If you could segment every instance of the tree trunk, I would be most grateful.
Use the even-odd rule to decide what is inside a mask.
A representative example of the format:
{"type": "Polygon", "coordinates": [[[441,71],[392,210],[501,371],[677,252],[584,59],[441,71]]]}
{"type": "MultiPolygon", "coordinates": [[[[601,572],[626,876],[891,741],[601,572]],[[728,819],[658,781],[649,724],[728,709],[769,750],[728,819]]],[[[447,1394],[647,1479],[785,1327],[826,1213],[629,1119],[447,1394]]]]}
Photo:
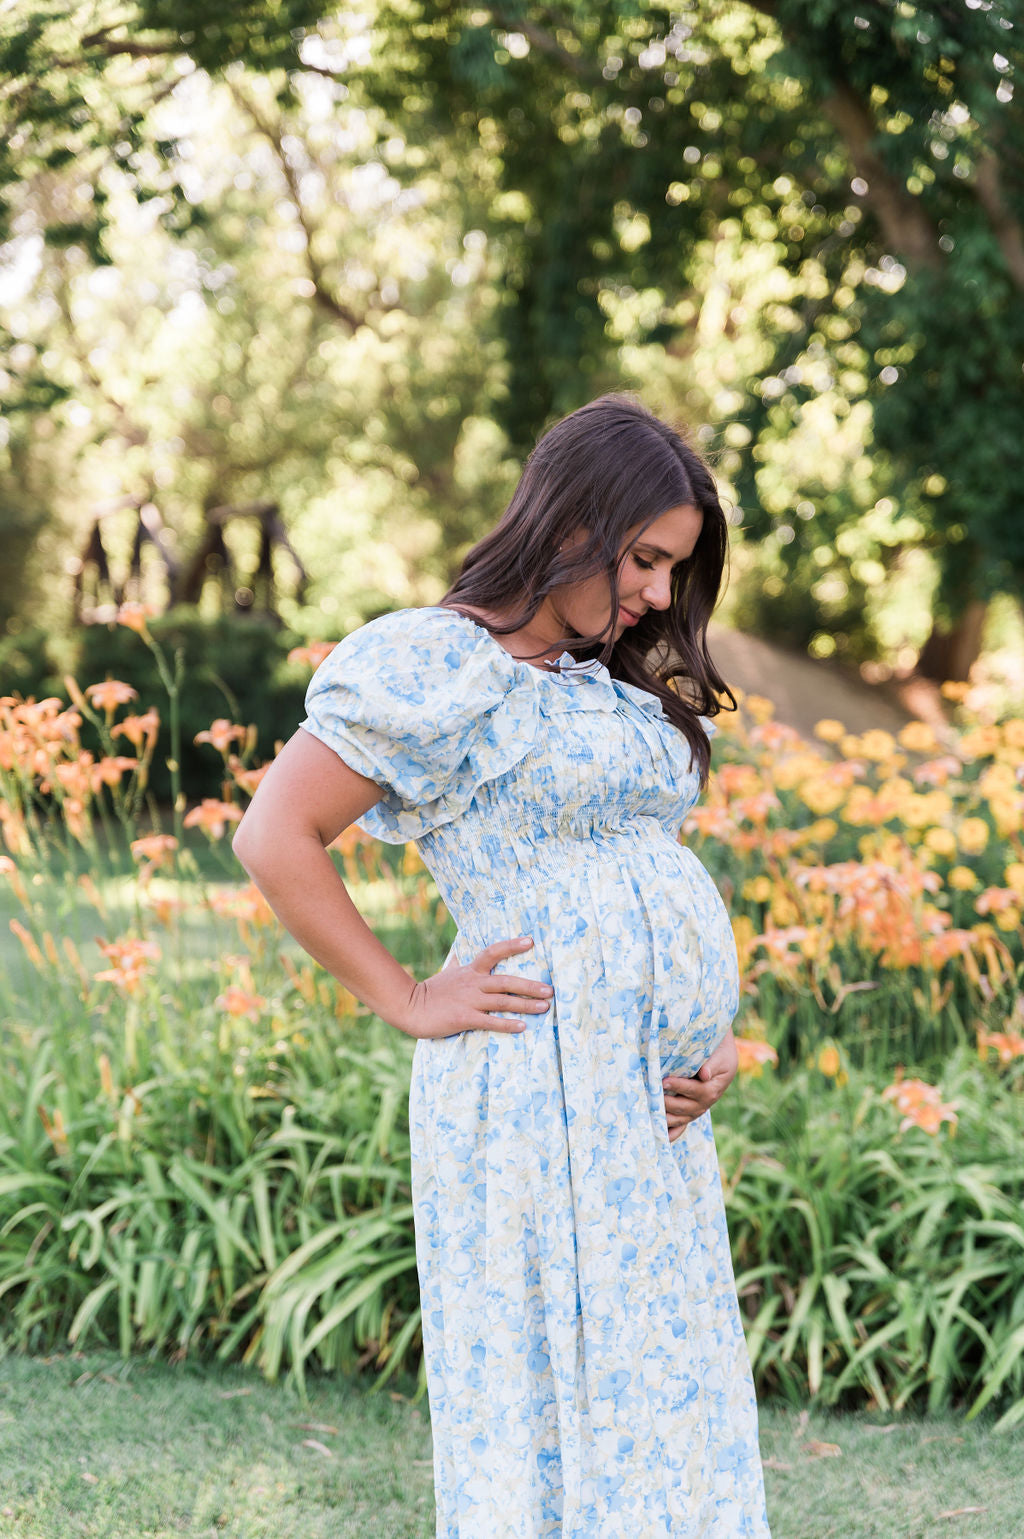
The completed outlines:
{"type": "Polygon", "coordinates": [[[969,602],[950,628],[934,623],[930,634],[921,651],[915,670],[918,674],[940,683],[947,681],[967,681],[972,665],[980,654],[983,631],[988,606],[986,601],[977,599],[969,602]]]}

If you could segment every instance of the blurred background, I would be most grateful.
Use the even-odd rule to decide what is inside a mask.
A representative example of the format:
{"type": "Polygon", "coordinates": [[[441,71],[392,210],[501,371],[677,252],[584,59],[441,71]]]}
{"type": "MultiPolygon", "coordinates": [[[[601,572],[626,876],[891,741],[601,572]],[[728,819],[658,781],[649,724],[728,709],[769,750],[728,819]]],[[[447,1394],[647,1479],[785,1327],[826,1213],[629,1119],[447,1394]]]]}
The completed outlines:
{"type": "MultiPolygon", "coordinates": [[[[1019,1530],[1024,1420],[1024,124],[1020,0],[17,0],[0,6],[0,1388],[28,1381],[5,1352],[118,1351],[290,1372],[393,1376],[398,1400],[420,1364],[406,1111],[412,1044],[315,968],[242,882],[228,840],[279,741],[299,721],[322,647],[390,608],[436,602],[468,547],[499,517],[525,455],[550,421],[608,389],[628,389],[691,435],[714,465],[729,509],[732,575],[711,645],[726,679],[746,693],[723,715],[708,791],[683,836],[716,881],[732,915],[744,992],[737,1021],[743,1082],[714,1113],[738,1289],[761,1403],[802,1409],[769,1460],[774,1532],[818,1533],[823,1510],[836,1533],[933,1532],[934,1520],[988,1511],[979,1539],[1019,1530]],[[875,1453],[830,1462],[858,1474],[834,1501],[807,1464],[808,1505],[793,1503],[808,1405],[886,1415],[873,1429],[875,1453]],[[904,1412],[1000,1415],[984,1449],[956,1434],[917,1457],[877,1433],[904,1412]]],[[[42,1435],[39,1393],[5,1418],[23,1444],[3,1463],[0,1487],[33,1533],[64,1534],[93,1501],[124,1505],[124,1430],[81,1406],[78,1368],[42,1435]]],[[[414,846],[387,848],[345,829],[334,854],[362,912],[418,978],[442,965],[455,929],[414,846]]],[[[432,1532],[426,1466],[382,1431],[354,1485],[353,1523],[344,1533],[432,1532]]],[[[302,1500],[247,1466],[228,1496],[203,1494],[204,1534],[244,1489],[261,1511],[245,1532],[312,1527],[302,1500]]],[[[163,1438],[174,1461],[160,1532],[180,1531],[186,1498],[178,1436],[163,1438]]],[[[205,1437],[219,1467],[235,1432],[205,1437]]],[[[139,1428],[165,1425],[165,1412],[131,1412],[139,1428]]]]}
{"type": "Polygon", "coordinates": [[[84,680],[139,671],[137,637],[108,623],[124,599],[148,605],[156,634],[187,650],[196,730],[217,713],[259,723],[264,747],[294,723],[305,679],[284,661],[297,642],[336,637],[385,609],[437,601],[466,548],[498,518],[534,438],[553,419],[607,389],[627,389],[690,432],[717,469],[733,523],[732,578],[715,637],[729,681],[779,697],[782,715],[805,730],[840,688],[848,720],[926,710],[917,682],[972,679],[977,701],[1004,712],[1024,699],[1024,514],[1024,121],[1016,80],[1021,38],[1010,0],[723,0],[669,6],[638,0],[574,0],[560,5],[298,0],[88,0],[20,0],[0,18],[4,150],[0,151],[0,317],[4,414],[0,442],[0,681],[5,692],[46,693],[68,668],[84,680]]]}

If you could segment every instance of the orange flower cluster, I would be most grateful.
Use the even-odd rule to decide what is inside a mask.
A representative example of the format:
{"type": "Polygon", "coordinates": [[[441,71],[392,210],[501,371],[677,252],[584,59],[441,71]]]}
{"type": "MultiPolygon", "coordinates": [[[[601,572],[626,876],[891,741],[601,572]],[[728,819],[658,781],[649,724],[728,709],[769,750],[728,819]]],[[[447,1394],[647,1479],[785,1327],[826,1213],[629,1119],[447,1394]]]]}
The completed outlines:
{"type": "Polygon", "coordinates": [[[143,776],[154,744],[158,720],[154,711],[145,718],[127,718],[120,724],[111,724],[113,710],[137,696],[132,687],[114,679],[88,686],[84,695],[71,678],[65,680],[75,705],[68,707],[58,698],[24,701],[12,696],[0,698],[0,770],[10,771],[13,779],[21,782],[20,792],[12,786],[0,802],[0,830],[7,848],[14,854],[27,854],[31,846],[24,820],[24,800],[33,785],[41,794],[58,796],[64,821],[72,835],[83,842],[90,833],[89,806],[103,787],[117,787],[127,773],[143,776]],[[90,709],[86,696],[106,714],[106,724],[113,737],[124,732],[143,757],[108,754],[98,757],[80,747],[81,714],[90,709]],[[143,728],[137,734],[130,727],[130,723],[139,722],[143,728]]]}
{"type": "Polygon", "coordinates": [[[882,1099],[894,1102],[897,1110],[904,1115],[899,1127],[901,1132],[912,1126],[917,1126],[929,1134],[936,1135],[944,1121],[955,1125],[958,1119],[954,1103],[942,1103],[940,1089],[919,1079],[904,1080],[900,1070],[894,1082],[882,1091],[882,1099]]]}
{"type": "Polygon", "coordinates": [[[127,994],[134,994],[138,992],[151,964],[160,959],[160,949],[156,944],[131,937],[127,937],[117,941],[98,943],[101,951],[113,964],[111,968],[93,974],[95,980],[110,982],[127,994]]]}
{"type": "Polygon", "coordinates": [[[68,707],[58,698],[25,701],[9,696],[0,697],[0,769],[23,773],[32,779],[47,776],[56,762],[60,762],[71,752],[77,754],[79,731],[82,719],[78,711],[68,707]]]}

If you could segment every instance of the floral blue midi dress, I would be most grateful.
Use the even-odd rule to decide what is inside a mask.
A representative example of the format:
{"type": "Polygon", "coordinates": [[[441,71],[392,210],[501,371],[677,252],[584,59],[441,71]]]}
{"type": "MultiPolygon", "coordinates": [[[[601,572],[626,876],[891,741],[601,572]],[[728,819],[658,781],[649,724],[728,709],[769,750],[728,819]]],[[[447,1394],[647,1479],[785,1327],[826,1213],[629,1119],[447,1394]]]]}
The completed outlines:
{"type": "Polygon", "coordinates": [[[435,1461],[437,1539],[768,1539],[755,1395],[738,1306],[710,1116],[699,1117],[674,1144],[667,1137],[661,1075],[694,1074],[729,1027],[738,1005],[738,968],[730,922],[715,884],[677,834],[700,789],[688,745],[649,693],[611,678],[605,667],[564,656],[552,673],[514,658],[478,623],[441,606],[387,614],[347,636],[320,667],[309,686],[305,728],[383,788],[382,800],[360,820],[364,830],[390,843],[414,840],[458,926],[453,955],[465,964],[490,942],[523,934],[536,944],[497,969],[543,979],[555,989],[549,1011],[529,1017],[522,1035],[475,1031],[416,1043],[410,1101],[416,1236],[435,1461]]]}

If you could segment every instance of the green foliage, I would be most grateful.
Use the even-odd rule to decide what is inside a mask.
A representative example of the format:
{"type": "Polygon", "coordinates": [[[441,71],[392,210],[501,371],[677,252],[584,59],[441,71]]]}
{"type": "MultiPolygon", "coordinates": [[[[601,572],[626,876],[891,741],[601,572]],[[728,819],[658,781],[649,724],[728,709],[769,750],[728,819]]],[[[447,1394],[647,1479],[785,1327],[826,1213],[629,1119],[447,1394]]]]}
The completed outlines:
{"type": "Polygon", "coordinates": [[[1001,1429],[1024,1421],[1024,1361],[1020,1307],[1024,1237],[1018,1220],[1024,1191],[1024,1163],[1020,1158],[1024,1083],[1019,1072],[999,1091],[966,1050],[951,1055],[944,1076],[960,1109],[956,1136],[932,1136],[916,1128],[895,1134],[895,1114],[858,1075],[841,1088],[808,1068],[779,1081],[750,1081],[716,1119],[739,1289],[746,1303],[751,1354],[761,1391],[800,1404],[809,1392],[829,1404],[847,1404],[858,1389],[882,1409],[966,1407],[972,1417],[994,1402],[1004,1407],[1001,1429]]]}
{"type": "MultiPolygon", "coordinates": [[[[584,4],[539,18],[520,8],[447,7],[426,0],[415,9],[382,6],[380,73],[394,115],[415,91],[463,132],[470,123],[496,147],[501,184],[491,210],[505,246],[510,303],[502,311],[511,380],[501,419],[524,449],[543,422],[616,378],[616,316],[630,313],[630,364],[640,379],[659,348],[691,361],[688,401],[722,429],[722,462],[744,505],[746,538],[766,543],[765,571],[780,577],[759,618],[804,645],[824,630],[854,659],[878,648],[862,584],[834,544],[885,493],[895,494],[908,523],[883,552],[874,583],[896,570],[906,545],[926,542],[941,575],[940,617],[955,619],[971,598],[1019,588],[1023,568],[1016,510],[1024,388],[1019,295],[1024,283],[1019,108],[1011,90],[1018,31],[1002,4],[966,9],[828,0],[706,6],[679,13],[662,4],[584,4]],[[865,474],[830,462],[852,405],[862,401],[873,409],[879,453],[865,474]],[[768,250],[789,282],[761,301],[739,278],[745,253],[768,250]],[[703,301],[724,283],[732,291],[712,350],[695,340],[703,301]],[[817,603],[818,554],[847,601],[817,603]],[[802,501],[809,511],[794,541],[791,509],[802,501]],[[761,344],[744,357],[749,319],[761,344]],[[714,254],[734,245],[733,271],[714,254]]],[[[870,415],[862,421],[855,459],[870,445],[870,415]]]]}
{"type": "Polygon", "coordinates": [[[0,695],[18,695],[24,698],[40,699],[62,690],[58,665],[51,652],[50,637],[47,631],[40,627],[20,628],[0,639],[0,695]]]}
{"type": "MultiPolygon", "coordinates": [[[[272,758],[275,743],[291,735],[303,717],[308,668],[287,664],[287,652],[300,642],[296,636],[256,616],[207,619],[184,607],[151,621],[152,635],[169,658],[182,653],[187,686],[181,696],[182,782],[190,797],[220,795],[224,764],[210,747],[193,743],[215,718],[225,718],[256,729],[258,759],[272,758]]],[[[155,659],[136,633],[120,625],[93,625],[79,628],[73,671],[81,687],[110,677],[130,681],[138,694],[137,709],[155,708],[167,719],[166,694],[155,659]]],[[[166,802],[171,786],[166,764],[170,749],[167,720],[163,720],[151,778],[152,792],[166,802]]],[[[82,741],[94,750],[97,745],[85,727],[82,741]]]]}
{"type": "Polygon", "coordinates": [[[44,515],[79,545],[89,511],[118,496],[154,502],[186,552],[206,507],[274,499],[315,577],[306,612],[285,618],[315,633],[318,605],[341,630],[386,606],[436,600],[460,554],[500,510],[518,457],[549,419],[608,386],[639,386],[654,406],[705,428],[748,550],[744,591],[753,618],[801,645],[830,646],[855,662],[890,645],[895,624],[879,615],[883,583],[903,602],[906,564],[923,551],[929,581],[913,578],[922,616],[897,640],[912,652],[924,641],[933,587],[937,621],[953,623],[972,601],[1019,590],[1024,564],[1016,507],[1021,461],[1024,254],[1018,32],[1004,0],[974,7],[832,0],[724,0],[679,11],[657,0],[583,0],[567,8],[357,0],[337,14],[305,0],[232,0],[214,16],[159,0],[73,9],[32,0],[0,21],[0,63],[11,86],[1,98],[0,225],[6,233],[6,398],[16,420],[49,420],[7,477],[11,520],[31,530],[44,515]],[[850,554],[842,545],[887,500],[890,528],[850,554]]]}

